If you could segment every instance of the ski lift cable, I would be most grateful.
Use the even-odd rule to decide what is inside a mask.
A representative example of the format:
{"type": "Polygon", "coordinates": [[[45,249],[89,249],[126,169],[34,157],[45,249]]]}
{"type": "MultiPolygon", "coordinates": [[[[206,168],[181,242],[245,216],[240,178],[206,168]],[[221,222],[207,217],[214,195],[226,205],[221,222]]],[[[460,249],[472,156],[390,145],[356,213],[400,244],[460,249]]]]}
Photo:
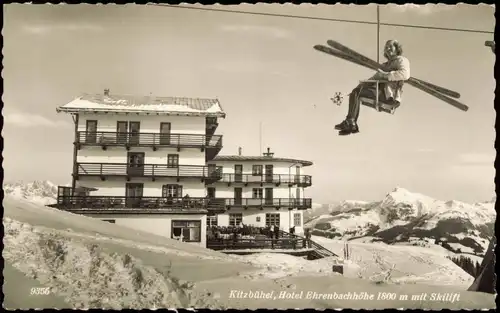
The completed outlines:
{"type": "Polygon", "coordinates": [[[176,5],[164,4],[151,3],[146,5],[148,5],[165,7],[169,8],[184,9],[207,11],[222,12],[236,14],[244,14],[253,15],[270,16],[288,18],[304,19],[313,20],[318,20],[336,22],[354,23],[375,25],[396,27],[411,28],[427,29],[432,30],[453,31],[460,32],[479,33],[486,34],[494,34],[494,31],[479,30],[467,29],[451,28],[443,27],[437,27],[418,25],[401,24],[393,23],[385,23],[366,21],[354,20],[318,17],[281,14],[271,13],[257,12],[253,12],[234,10],[228,10],[212,8],[205,8],[176,5]]]}
{"type": "Polygon", "coordinates": [[[377,4],[377,50],[376,48],[377,54],[377,63],[380,63],[380,6],[381,5],[377,4]]]}

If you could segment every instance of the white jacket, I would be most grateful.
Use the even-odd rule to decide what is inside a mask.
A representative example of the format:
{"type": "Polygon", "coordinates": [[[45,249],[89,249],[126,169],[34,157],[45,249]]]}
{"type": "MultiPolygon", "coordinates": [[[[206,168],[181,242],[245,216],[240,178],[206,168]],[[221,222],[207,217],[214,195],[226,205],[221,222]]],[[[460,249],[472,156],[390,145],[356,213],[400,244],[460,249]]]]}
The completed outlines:
{"type": "Polygon", "coordinates": [[[402,100],[402,89],[405,81],[411,77],[410,72],[410,62],[406,57],[402,56],[398,56],[393,59],[386,62],[381,65],[382,70],[389,73],[387,78],[382,78],[379,73],[377,73],[369,79],[376,80],[389,80],[385,85],[384,91],[387,99],[392,98],[400,103],[402,100]]]}

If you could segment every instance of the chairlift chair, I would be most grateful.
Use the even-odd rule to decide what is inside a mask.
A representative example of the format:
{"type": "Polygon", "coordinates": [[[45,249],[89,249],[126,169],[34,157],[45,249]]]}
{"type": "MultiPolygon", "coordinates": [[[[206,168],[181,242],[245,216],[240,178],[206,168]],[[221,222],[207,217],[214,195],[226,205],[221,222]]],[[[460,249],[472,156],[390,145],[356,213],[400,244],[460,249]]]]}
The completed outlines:
{"type": "MultiPolygon", "coordinates": [[[[380,84],[385,82],[384,81],[374,80],[361,80],[360,83],[363,84],[375,84],[375,99],[368,97],[359,97],[358,100],[363,105],[369,107],[378,111],[379,112],[383,112],[388,113],[394,115],[395,111],[400,105],[400,103],[396,101],[383,101],[379,99],[379,94],[380,84]]],[[[333,98],[331,98],[334,104],[340,106],[343,102],[343,96],[341,92],[336,92],[333,98]]]]}
{"type": "Polygon", "coordinates": [[[375,99],[368,97],[359,97],[358,100],[361,104],[375,109],[379,112],[383,112],[388,113],[393,115],[398,107],[400,106],[400,103],[394,100],[390,101],[382,101],[379,99],[379,95],[380,83],[384,83],[382,81],[374,80],[363,80],[359,83],[366,84],[371,84],[369,83],[375,84],[375,99]]]}

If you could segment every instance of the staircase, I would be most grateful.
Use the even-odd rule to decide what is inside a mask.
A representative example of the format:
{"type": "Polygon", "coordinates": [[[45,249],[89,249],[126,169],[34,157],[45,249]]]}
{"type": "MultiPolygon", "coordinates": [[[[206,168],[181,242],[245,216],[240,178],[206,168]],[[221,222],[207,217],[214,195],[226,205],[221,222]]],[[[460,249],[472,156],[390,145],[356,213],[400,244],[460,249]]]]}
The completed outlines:
{"type": "MultiPolygon", "coordinates": [[[[311,260],[319,259],[329,257],[334,257],[332,256],[338,257],[338,255],[337,255],[323,246],[310,239],[309,238],[310,247],[314,250],[309,254],[308,258],[311,260]]],[[[293,235],[289,233],[282,230],[280,230],[280,236],[283,237],[293,237],[300,238],[303,240],[307,240],[307,239],[301,236],[293,234],[293,235]]]]}

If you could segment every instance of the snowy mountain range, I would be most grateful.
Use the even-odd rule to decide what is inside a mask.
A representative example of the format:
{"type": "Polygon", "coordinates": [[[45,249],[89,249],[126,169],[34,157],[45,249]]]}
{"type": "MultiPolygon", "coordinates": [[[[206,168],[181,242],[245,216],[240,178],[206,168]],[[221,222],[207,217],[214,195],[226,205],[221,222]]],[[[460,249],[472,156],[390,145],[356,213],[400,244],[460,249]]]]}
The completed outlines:
{"type": "MultiPolygon", "coordinates": [[[[353,240],[365,242],[384,242],[390,244],[409,244],[419,246],[439,245],[455,253],[463,253],[483,256],[490,239],[494,232],[494,224],[496,216],[495,207],[496,198],[486,202],[471,204],[458,201],[440,201],[421,194],[411,192],[403,188],[396,188],[381,201],[370,202],[351,200],[343,201],[335,204],[325,205],[315,203],[305,216],[306,226],[314,228],[314,235],[341,240],[353,240]]],[[[55,203],[57,198],[57,186],[49,181],[36,181],[29,183],[20,182],[12,183],[5,183],[3,187],[5,194],[39,204],[44,205],[55,203]]]]}
{"type": "Polygon", "coordinates": [[[13,197],[28,200],[28,201],[43,205],[52,204],[56,203],[57,199],[58,186],[49,181],[41,181],[37,180],[30,183],[19,182],[11,183],[4,183],[3,187],[5,195],[9,195],[13,197]]]}
{"type": "Polygon", "coordinates": [[[330,207],[328,212],[323,212],[310,219],[305,226],[313,227],[315,235],[342,240],[353,240],[367,242],[382,242],[390,244],[408,244],[428,247],[432,245],[439,245],[455,253],[463,253],[483,256],[491,238],[494,233],[494,224],[496,216],[495,206],[496,198],[491,201],[471,204],[458,201],[442,201],[398,187],[391,192],[381,201],[370,202],[356,201],[345,201],[330,207]]]}

